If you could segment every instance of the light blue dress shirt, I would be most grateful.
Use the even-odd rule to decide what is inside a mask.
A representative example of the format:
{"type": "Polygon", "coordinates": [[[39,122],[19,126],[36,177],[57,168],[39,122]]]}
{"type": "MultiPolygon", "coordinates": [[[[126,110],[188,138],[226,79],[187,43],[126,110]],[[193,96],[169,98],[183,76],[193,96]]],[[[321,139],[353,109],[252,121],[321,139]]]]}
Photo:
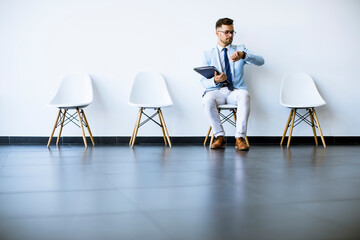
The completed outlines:
{"type": "MultiPolygon", "coordinates": [[[[247,50],[244,45],[234,45],[230,44],[232,45],[227,46],[228,50],[228,56],[230,57],[234,52],[239,51],[245,51],[246,55],[245,59],[241,59],[235,62],[229,59],[232,76],[233,85],[235,89],[243,89],[247,90],[246,84],[244,80],[244,64],[252,64],[260,66],[264,64],[264,60],[262,56],[256,55],[247,50]]],[[[220,55],[219,51],[218,46],[204,52],[202,62],[202,66],[214,66],[218,69],[224,71],[222,66],[222,62],[220,59],[220,55]]],[[[223,83],[215,83],[214,78],[208,79],[204,77],[201,77],[200,81],[205,89],[204,96],[206,92],[220,89],[223,85],[223,83]]]]}

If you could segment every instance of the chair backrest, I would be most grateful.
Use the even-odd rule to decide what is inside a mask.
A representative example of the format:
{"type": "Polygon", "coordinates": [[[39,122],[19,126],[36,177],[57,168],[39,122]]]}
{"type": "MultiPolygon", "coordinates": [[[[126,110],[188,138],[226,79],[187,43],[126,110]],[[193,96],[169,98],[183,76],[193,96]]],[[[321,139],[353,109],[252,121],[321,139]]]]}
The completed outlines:
{"type": "Polygon", "coordinates": [[[319,93],[314,81],[311,76],[305,73],[287,73],[283,78],[281,83],[280,98],[280,102],[283,106],[293,108],[303,108],[316,107],[321,106],[326,104],[326,103],[319,93]]]}
{"type": "Polygon", "coordinates": [[[85,107],[90,104],[93,100],[93,89],[91,80],[89,75],[81,73],[73,73],[64,76],[59,86],[55,95],[50,104],[57,107],[71,108],[80,107],[85,107]]]}
{"type": "Polygon", "coordinates": [[[155,72],[147,72],[143,71],[138,73],[137,74],[133,82],[131,89],[129,100],[129,104],[134,105],[140,107],[149,107],[147,108],[155,107],[157,108],[171,106],[173,103],[167,88],[165,80],[161,73],[155,72]]]}

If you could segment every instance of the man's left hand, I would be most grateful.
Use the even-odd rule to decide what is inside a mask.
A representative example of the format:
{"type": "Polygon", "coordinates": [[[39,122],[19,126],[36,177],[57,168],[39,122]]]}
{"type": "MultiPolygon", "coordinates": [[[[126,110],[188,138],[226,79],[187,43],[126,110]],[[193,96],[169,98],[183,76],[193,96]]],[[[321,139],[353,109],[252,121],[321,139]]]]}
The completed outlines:
{"type": "Polygon", "coordinates": [[[237,60],[244,59],[246,57],[246,53],[242,51],[237,51],[233,53],[230,57],[230,59],[234,62],[239,61],[237,60]]]}

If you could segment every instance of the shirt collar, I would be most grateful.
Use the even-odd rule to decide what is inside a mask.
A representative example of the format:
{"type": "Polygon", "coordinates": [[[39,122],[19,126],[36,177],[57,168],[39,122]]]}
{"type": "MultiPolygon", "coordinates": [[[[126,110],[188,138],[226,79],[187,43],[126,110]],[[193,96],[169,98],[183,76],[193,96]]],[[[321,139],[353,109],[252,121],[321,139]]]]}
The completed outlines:
{"type": "MultiPolygon", "coordinates": [[[[224,47],[221,47],[221,46],[217,44],[217,49],[218,47],[219,52],[223,52],[222,51],[224,47]]],[[[230,45],[226,46],[225,49],[226,47],[229,52],[230,46],[230,45]]]]}

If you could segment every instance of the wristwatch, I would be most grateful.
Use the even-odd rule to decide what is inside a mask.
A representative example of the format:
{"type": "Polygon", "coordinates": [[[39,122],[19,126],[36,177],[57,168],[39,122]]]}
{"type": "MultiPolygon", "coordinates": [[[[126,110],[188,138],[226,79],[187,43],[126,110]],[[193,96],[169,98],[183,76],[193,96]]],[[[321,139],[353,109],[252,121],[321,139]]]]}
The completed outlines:
{"type": "Polygon", "coordinates": [[[243,52],[243,56],[242,59],[245,59],[247,54],[245,53],[247,52],[241,51],[243,52]]]}

